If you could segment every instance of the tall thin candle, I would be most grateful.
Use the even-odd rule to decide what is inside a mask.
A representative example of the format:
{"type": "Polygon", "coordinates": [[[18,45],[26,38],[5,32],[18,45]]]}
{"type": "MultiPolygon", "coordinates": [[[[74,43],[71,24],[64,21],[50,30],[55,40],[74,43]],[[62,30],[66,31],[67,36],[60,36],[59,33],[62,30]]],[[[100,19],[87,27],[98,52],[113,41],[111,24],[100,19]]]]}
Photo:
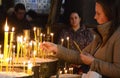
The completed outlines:
{"type": "Polygon", "coordinates": [[[17,40],[17,56],[16,61],[18,62],[19,55],[20,47],[20,39],[22,38],[18,37],[17,40]]]}
{"type": "Polygon", "coordinates": [[[61,42],[62,47],[63,45],[64,39],[62,37],[61,42]]]}
{"type": "Polygon", "coordinates": [[[67,47],[69,50],[69,37],[67,37],[67,47]]]}
{"type": "Polygon", "coordinates": [[[13,49],[12,45],[13,45],[14,33],[15,28],[13,26],[12,31],[10,34],[10,44],[9,53],[11,57],[12,55],[12,47],[13,49]]]}
{"type": "Polygon", "coordinates": [[[8,34],[9,28],[7,24],[7,20],[6,19],[5,27],[4,40],[4,59],[7,59],[8,55],[8,46],[7,48],[8,44],[8,34]]]}
{"type": "Polygon", "coordinates": [[[37,40],[36,31],[36,27],[34,27],[33,31],[34,29],[34,34],[35,40],[37,40]]]}
{"type": "Polygon", "coordinates": [[[49,34],[51,35],[51,42],[53,42],[53,37],[54,39],[53,35],[54,37],[54,33],[49,34]]]}

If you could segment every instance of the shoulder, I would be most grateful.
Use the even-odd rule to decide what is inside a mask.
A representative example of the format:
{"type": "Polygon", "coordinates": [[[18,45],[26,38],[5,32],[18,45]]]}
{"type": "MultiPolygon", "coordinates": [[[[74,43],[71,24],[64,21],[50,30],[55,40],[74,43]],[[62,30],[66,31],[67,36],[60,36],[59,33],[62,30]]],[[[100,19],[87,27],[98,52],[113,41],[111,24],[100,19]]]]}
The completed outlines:
{"type": "Polygon", "coordinates": [[[120,27],[118,27],[118,29],[114,32],[113,36],[118,39],[119,38],[120,40],[120,27]]]}

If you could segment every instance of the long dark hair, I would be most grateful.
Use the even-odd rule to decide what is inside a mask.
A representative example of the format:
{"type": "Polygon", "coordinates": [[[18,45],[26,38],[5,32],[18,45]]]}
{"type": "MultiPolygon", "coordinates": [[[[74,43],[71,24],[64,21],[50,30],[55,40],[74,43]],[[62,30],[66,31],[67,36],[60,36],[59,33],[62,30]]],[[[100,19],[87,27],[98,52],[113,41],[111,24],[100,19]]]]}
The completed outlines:
{"type": "Polygon", "coordinates": [[[96,2],[100,4],[102,7],[105,14],[108,18],[109,21],[112,21],[112,24],[109,30],[109,33],[108,38],[103,45],[104,45],[114,32],[116,31],[120,24],[120,17],[119,13],[120,15],[119,4],[120,1],[118,0],[96,0],[96,2]]]}

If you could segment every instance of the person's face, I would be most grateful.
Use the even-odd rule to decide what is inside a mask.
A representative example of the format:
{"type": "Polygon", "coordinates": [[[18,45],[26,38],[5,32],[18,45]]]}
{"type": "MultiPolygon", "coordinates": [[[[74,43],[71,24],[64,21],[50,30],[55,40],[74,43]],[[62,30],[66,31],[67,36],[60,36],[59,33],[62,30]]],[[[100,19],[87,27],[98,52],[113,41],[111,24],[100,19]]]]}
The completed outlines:
{"type": "Polygon", "coordinates": [[[95,9],[96,13],[94,17],[98,23],[99,24],[103,24],[109,21],[103,10],[102,6],[98,3],[96,3],[96,5],[95,9]]]}
{"type": "Polygon", "coordinates": [[[17,19],[22,20],[24,18],[25,14],[25,10],[20,9],[16,12],[15,12],[17,19]]]}
{"type": "Polygon", "coordinates": [[[78,14],[76,13],[72,13],[70,16],[70,23],[72,27],[74,27],[79,26],[80,22],[80,18],[78,14]]]}

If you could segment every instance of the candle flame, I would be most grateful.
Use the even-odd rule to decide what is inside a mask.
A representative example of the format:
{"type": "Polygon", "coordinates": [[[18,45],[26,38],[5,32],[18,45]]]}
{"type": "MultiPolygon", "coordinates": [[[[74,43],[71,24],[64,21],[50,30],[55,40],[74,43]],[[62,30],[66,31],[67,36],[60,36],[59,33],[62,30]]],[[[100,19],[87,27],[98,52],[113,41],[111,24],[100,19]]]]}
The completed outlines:
{"type": "Polygon", "coordinates": [[[62,38],[61,41],[62,42],[65,40],[62,38]]]}
{"type": "Polygon", "coordinates": [[[60,74],[62,74],[62,71],[60,71],[60,74]]]}
{"type": "Polygon", "coordinates": [[[40,36],[43,36],[43,33],[41,33],[40,36]]]}
{"type": "Polygon", "coordinates": [[[13,28],[12,26],[12,32],[16,31],[15,30],[14,26],[13,28]]]}
{"type": "Polygon", "coordinates": [[[36,31],[36,27],[34,27],[33,30],[36,31]]]}
{"type": "Polygon", "coordinates": [[[35,50],[33,54],[34,54],[35,57],[36,55],[36,51],[35,50]]]}
{"type": "Polygon", "coordinates": [[[28,69],[31,69],[33,65],[31,64],[33,63],[28,63],[28,69]]]}
{"type": "Polygon", "coordinates": [[[2,46],[3,45],[0,45],[0,49],[2,46]]]}
{"type": "Polygon", "coordinates": [[[51,36],[55,35],[53,34],[55,33],[51,33],[51,36]]]}
{"type": "Polygon", "coordinates": [[[16,46],[14,44],[13,46],[14,50],[16,46]]]}
{"type": "Polygon", "coordinates": [[[6,19],[5,27],[5,31],[8,31],[9,29],[7,22],[7,21],[6,19]]]}
{"type": "Polygon", "coordinates": [[[69,37],[67,37],[67,40],[69,40],[69,37]]]}

